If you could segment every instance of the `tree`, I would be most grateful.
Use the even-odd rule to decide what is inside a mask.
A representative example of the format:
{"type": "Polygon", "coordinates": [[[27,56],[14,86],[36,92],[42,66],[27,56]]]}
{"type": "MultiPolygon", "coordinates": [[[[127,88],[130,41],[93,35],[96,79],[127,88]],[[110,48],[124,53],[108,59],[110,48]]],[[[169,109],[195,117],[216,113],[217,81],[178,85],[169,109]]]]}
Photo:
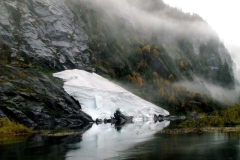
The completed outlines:
{"type": "Polygon", "coordinates": [[[136,50],[135,50],[138,55],[142,55],[142,49],[140,47],[136,47],[136,50]]]}
{"type": "Polygon", "coordinates": [[[173,91],[169,99],[168,100],[169,103],[171,104],[175,104],[176,99],[175,96],[174,92],[173,91]]]}
{"type": "Polygon", "coordinates": [[[184,62],[185,61],[180,61],[179,66],[181,67],[179,68],[184,68],[185,67],[184,62]]]}
{"type": "Polygon", "coordinates": [[[150,53],[151,47],[149,44],[145,46],[142,48],[142,52],[143,51],[150,53]]]}
{"type": "Polygon", "coordinates": [[[174,80],[174,76],[171,74],[168,76],[168,80],[171,82],[174,80]]]}
{"type": "Polygon", "coordinates": [[[143,81],[141,77],[138,77],[137,79],[139,87],[140,86],[144,85],[143,84],[143,81]]]}
{"type": "Polygon", "coordinates": [[[154,56],[158,56],[159,54],[159,53],[156,48],[155,50],[154,48],[153,52],[154,56]]]}
{"type": "Polygon", "coordinates": [[[159,90],[159,94],[162,98],[164,95],[164,88],[162,86],[159,90]]]}
{"type": "Polygon", "coordinates": [[[158,76],[157,72],[153,72],[153,78],[158,78],[158,76]]]}

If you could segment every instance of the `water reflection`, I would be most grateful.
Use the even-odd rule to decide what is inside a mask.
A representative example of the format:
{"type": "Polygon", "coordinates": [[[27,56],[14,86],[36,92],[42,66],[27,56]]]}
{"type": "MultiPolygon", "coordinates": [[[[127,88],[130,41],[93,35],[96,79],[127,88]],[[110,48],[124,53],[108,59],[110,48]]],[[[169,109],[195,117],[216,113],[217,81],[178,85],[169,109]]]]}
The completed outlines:
{"type": "Polygon", "coordinates": [[[127,124],[123,126],[116,126],[109,124],[96,125],[94,124],[90,130],[86,131],[83,135],[81,143],[74,145],[82,149],[69,151],[66,156],[68,160],[75,159],[73,160],[80,159],[83,157],[87,157],[89,159],[105,159],[118,156],[120,151],[124,151],[140,142],[146,141],[152,138],[156,131],[161,130],[167,126],[168,126],[170,122],[166,121],[154,123],[155,122],[142,122],[130,124],[127,124]]]}
{"type": "Polygon", "coordinates": [[[136,160],[134,159],[143,160],[149,159],[164,160],[168,160],[172,159],[181,160],[191,159],[198,160],[213,160],[217,159],[220,160],[231,159],[235,160],[240,159],[240,146],[239,141],[240,133],[222,133],[218,132],[197,134],[181,134],[177,135],[161,134],[155,135],[156,130],[160,130],[169,125],[168,121],[155,123],[151,122],[129,124],[122,126],[116,126],[109,124],[93,125],[83,129],[79,130],[79,134],[70,136],[54,137],[48,137],[37,134],[30,138],[26,139],[16,140],[15,143],[0,143],[0,159],[3,160],[63,160],[95,160],[108,159],[113,160],[117,159],[136,160]]]}
{"type": "Polygon", "coordinates": [[[68,150],[68,145],[69,143],[73,143],[80,142],[81,140],[81,136],[76,136],[56,137],[43,137],[39,135],[35,135],[35,136],[26,141],[23,141],[19,143],[14,143],[7,145],[0,145],[0,159],[3,160],[55,160],[64,160],[66,154],[69,149],[68,150]]]}
{"type": "Polygon", "coordinates": [[[186,160],[190,159],[199,160],[225,160],[229,159],[234,160],[239,160],[240,156],[239,133],[235,134],[227,133],[212,132],[214,133],[192,134],[166,135],[161,135],[155,136],[155,138],[143,143],[139,145],[135,145],[135,146],[129,149],[124,152],[120,153],[121,157],[110,158],[112,160],[117,159],[134,160],[136,159],[141,160],[151,159],[158,160],[186,160]]]}

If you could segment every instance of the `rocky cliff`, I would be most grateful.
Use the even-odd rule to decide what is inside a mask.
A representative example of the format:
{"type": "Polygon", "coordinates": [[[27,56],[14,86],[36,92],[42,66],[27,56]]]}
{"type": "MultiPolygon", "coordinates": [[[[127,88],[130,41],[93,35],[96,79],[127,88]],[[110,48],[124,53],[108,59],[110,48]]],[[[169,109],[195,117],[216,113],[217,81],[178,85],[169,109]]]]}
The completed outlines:
{"type": "Polygon", "coordinates": [[[11,57],[16,57],[20,60],[25,58],[20,55],[21,52],[26,53],[31,62],[32,63],[54,70],[62,70],[68,68],[86,68],[90,65],[89,58],[89,54],[86,50],[87,46],[88,35],[83,30],[84,22],[75,15],[66,4],[64,0],[19,0],[7,1],[1,0],[0,5],[0,38],[3,43],[11,47],[11,57]]]}
{"type": "Polygon", "coordinates": [[[89,54],[86,50],[87,46],[88,35],[83,30],[84,23],[68,7],[63,0],[50,1],[26,0],[7,1],[1,0],[0,3],[0,56],[1,63],[0,84],[0,117],[8,116],[11,119],[24,124],[30,127],[43,126],[47,128],[79,127],[93,120],[90,116],[82,112],[80,103],[66,93],[63,89],[63,83],[52,75],[53,71],[59,70],[63,70],[67,68],[79,68],[88,70],[90,66],[89,54]]]}
{"type": "MultiPolygon", "coordinates": [[[[0,64],[0,117],[7,117],[13,120],[26,125],[33,128],[35,127],[44,128],[59,128],[68,127],[72,128],[82,126],[89,123],[92,119],[90,116],[81,111],[81,106],[79,102],[65,92],[62,87],[64,83],[59,79],[53,77],[51,72],[48,72],[44,69],[33,66],[29,66],[20,62],[16,61],[10,64],[11,63],[0,64]]],[[[1,62],[3,62],[3,57],[1,52],[1,62]]]]}

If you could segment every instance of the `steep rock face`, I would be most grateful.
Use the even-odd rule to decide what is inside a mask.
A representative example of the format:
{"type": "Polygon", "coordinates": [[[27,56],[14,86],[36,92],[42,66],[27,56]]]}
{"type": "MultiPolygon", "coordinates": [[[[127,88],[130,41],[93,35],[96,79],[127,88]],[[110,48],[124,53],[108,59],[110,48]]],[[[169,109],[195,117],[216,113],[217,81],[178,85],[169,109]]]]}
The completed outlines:
{"type": "Polygon", "coordinates": [[[65,3],[64,0],[23,0],[21,1],[15,0],[9,1],[0,1],[0,41],[10,46],[12,51],[12,57],[17,57],[23,60],[20,54],[22,52],[26,53],[30,58],[34,64],[37,64],[49,69],[60,70],[68,68],[86,68],[90,65],[89,58],[89,53],[85,51],[87,48],[86,41],[88,40],[88,36],[83,30],[84,23],[75,15],[65,3]]]}
{"type": "Polygon", "coordinates": [[[66,93],[62,88],[63,83],[51,75],[51,71],[58,70],[62,70],[68,68],[77,68],[86,69],[90,68],[89,54],[86,50],[88,37],[86,33],[82,29],[84,24],[78,16],[74,14],[66,4],[64,0],[13,0],[9,1],[0,1],[0,66],[1,70],[0,77],[0,117],[8,117],[12,120],[22,123],[30,127],[61,128],[66,127],[79,127],[93,120],[91,117],[81,111],[80,103],[66,93]]]}
{"type": "Polygon", "coordinates": [[[183,38],[178,40],[178,45],[181,50],[182,54],[179,58],[179,61],[182,61],[183,65],[178,64],[181,74],[188,78],[191,77],[194,81],[199,82],[202,80],[208,81],[210,83],[217,84],[224,87],[230,87],[230,88],[234,86],[234,80],[233,67],[232,69],[233,64],[232,60],[227,50],[221,42],[217,38],[211,37],[213,38],[208,38],[190,39],[188,40],[183,38]]]}
{"type": "Polygon", "coordinates": [[[29,127],[39,127],[48,128],[79,127],[88,123],[93,120],[90,116],[81,111],[81,107],[79,102],[65,92],[62,87],[63,85],[62,80],[54,78],[51,74],[47,74],[42,72],[35,68],[23,68],[15,67],[7,65],[0,65],[0,70],[1,74],[0,79],[0,117],[9,117],[10,119],[18,122],[24,124],[29,127]]]}

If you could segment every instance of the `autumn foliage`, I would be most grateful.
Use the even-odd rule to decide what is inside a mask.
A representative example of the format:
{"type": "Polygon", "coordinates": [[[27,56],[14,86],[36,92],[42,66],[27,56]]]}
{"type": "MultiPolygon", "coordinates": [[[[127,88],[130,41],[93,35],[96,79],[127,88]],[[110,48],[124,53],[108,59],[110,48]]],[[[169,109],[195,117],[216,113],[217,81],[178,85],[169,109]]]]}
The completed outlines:
{"type": "Polygon", "coordinates": [[[151,47],[149,44],[145,46],[142,48],[142,52],[143,51],[150,53],[151,47]]]}

